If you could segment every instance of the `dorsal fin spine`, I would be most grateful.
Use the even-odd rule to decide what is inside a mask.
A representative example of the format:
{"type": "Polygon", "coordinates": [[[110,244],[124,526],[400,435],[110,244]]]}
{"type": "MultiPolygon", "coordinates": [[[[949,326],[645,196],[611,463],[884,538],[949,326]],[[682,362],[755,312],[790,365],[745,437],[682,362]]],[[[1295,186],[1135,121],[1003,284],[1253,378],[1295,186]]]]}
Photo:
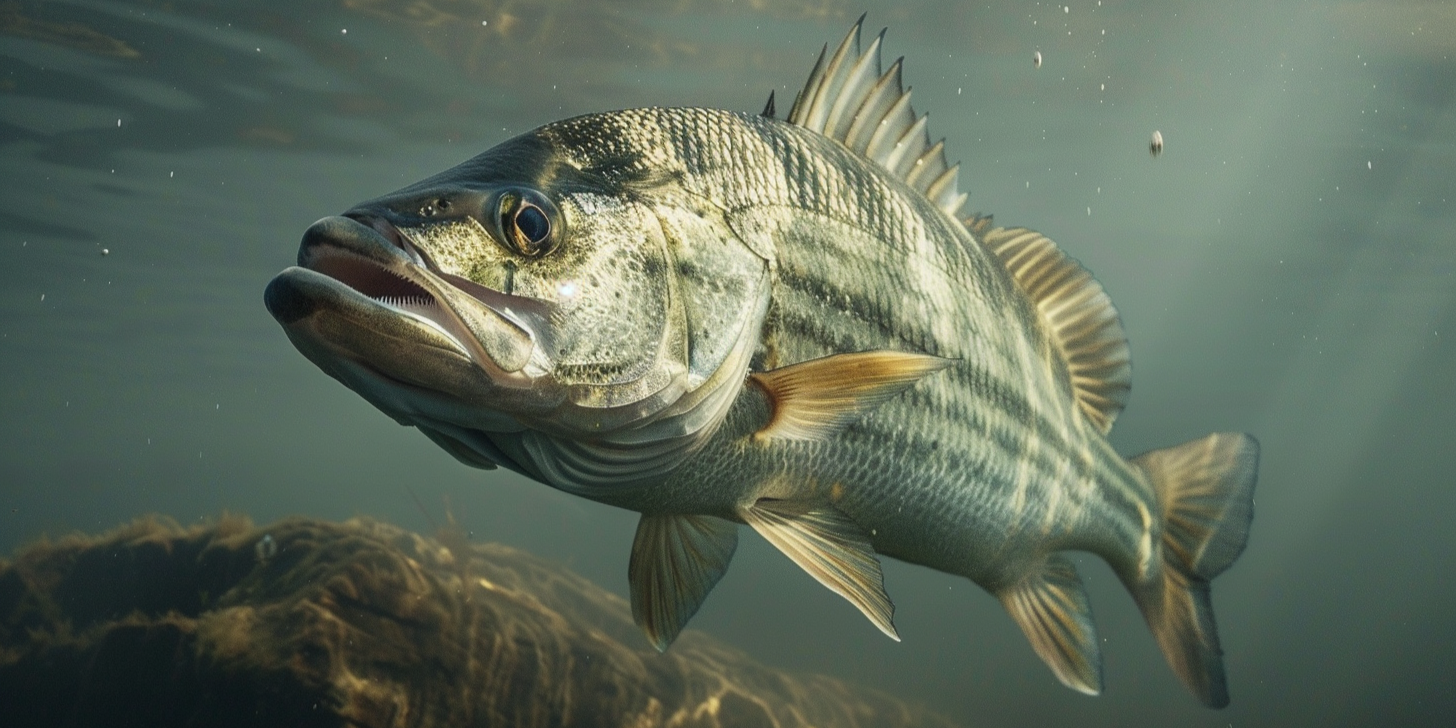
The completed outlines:
{"type": "MultiPolygon", "coordinates": [[[[857,61],[849,70],[841,88],[853,88],[879,77],[880,73],[879,53],[884,34],[882,30],[867,50],[860,55],[857,61]]],[[[860,101],[855,95],[841,93],[833,106],[825,123],[826,134],[832,138],[842,139],[852,123],[860,101]]]]}
{"type": "Polygon", "coordinates": [[[821,93],[817,95],[809,109],[809,116],[804,125],[823,132],[828,115],[832,107],[831,101],[835,101],[844,87],[845,75],[843,69],[847,59],[851,53],[858,55],[859,43],[862,21],[855,24],[850,33],[839,46],[824,70],[824,85],[821,93]]]}
{"type": "Polygon", "coordinates": [[[800,116],[803,109],[807,108],[817,94],[820,82],[823,76],[823,72],[827,51],[827,43],[820,48],[822,49],[810,74],[809,80],[804,88],[797,92],[789,114],[786,118],[791,122],[795,122],[800,116]]]}
{"type": "Polygon", "coordinates": [[[978,240],[983,240],[988,231],[991,229],[994,223],[993,215],[983,215],[975,213],[963,220],[963,224],[969,229],[978,240]]]}
{"type": "Polygon", "coordinates": [[[896,123],[898,117],[910,116],[913,123],[913,111],[910,107],[911,89],[906,89],[900,97],[880,121],[870,141],[866,146],[865,155],[872,159],[880,159],[884,164],[883,155],[885,150],[899,140],[901,126],[896,123]]]}
{"type": "Polygon", "coordinates": [[[909,103],[910,89],[901,90],[902,60],[897,60],[886,73],[880,73],[884,30],[862,52],[860,44],[864,16],[860,17],[832,55],[824,47],[787,120],[791,123],[830,138],[886,168],[948,214],[954,215],[965,198],[955,187],[959,176],[944,176],[949,167],[945,159],[943,142],[931,145],[924,116],[917,118],[909,103]]]}
{"type": "MultiPolygon", "coordinates": [[[[940,176],[945,169],[943,158],[944,141],[940,140],[930,149],[918,157],[908,170],[905,177],[906,182],[912,186],[920,187],[920,181],[928,176],[931,181],[940,176]]],[[[928,197],[928,183],[924,186],[928,197]]]]}
{"type": "Polygon", "coordinates": [[[870,93],[844,137],[847,147],[861,154],[866,152],[874,134],[900,95],[900,74],[902,59],[897,59],[892,65],[880,78],[870,93]]]}
{"type": "Polygon", "coordinates": [[[943,203],[943,199],[948,193],[955,194],[957,189],[959,162],[943,172],[928,185],[926,192],[928,197],[939,205],[943,203]]]}
{"type": "Polygon", "coordinates": [[[885,166],[897,176],[903,179],[918,155],[911,155],[910,151],[920,148],[914,143],[925,136],[925,129],[928,119],[928,114],[920,117],[895,143],[894,147],[887,152],[885,159],[885,166]]]}
{"type": "Polygon", "coordinates": [[[932,150],[921,155],[920,159],[917,163],[921,170],[917,179],[917,187],[921,187],[928,194],[929,186],[945,172],[949,167],[946,162],[944,151],[944,139],[940,139],[932,150]]]}

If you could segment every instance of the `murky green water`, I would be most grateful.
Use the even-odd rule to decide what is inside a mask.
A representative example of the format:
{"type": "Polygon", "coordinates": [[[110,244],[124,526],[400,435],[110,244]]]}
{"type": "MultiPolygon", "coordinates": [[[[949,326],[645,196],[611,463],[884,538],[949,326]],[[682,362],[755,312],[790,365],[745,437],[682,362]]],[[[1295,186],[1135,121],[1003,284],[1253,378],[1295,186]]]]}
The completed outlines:
{"type": "Polygon", "coordinates": [[[1456,6],[1448,2],[1077,2],[1073,3],[843,2],[300,0],[293,2],[113,2],[0,2],[0,549],[73,529],[96,531],[153,510],[187,521],[234,509],[262,521],[293,512],[340,519],[360,512],[426,529],[408,489],[431,505],[447,494],[476,539],[501,541],[561,560],[622,594],[635,516],[570,497],[504,472],[470,471],[327,377],[296,352],[260,303],[263,285],[294,258],[300,232],[314,220],[431,174],[540,123],[593,110],[647,105],[698,105],[757,111],[771,88],[791,99],[824,41],[836,42],[862,10],[873,28],[888,24],[887,53],[906,56],[906,79],[961,172],[968,208],[1046,232],[1099,276],[1118,306],[1134,347],[1135,391],[1112,439],[1128,455],[1222,429],[1254,432],[1264,448],[1250,548],[1214,590],[1234,704],[1222,713],[1204,710],[1176,683],[1127,595],[1101,561],[1082,559],[1104,644],[1107,694],[1089,699],[1058,686],[993,598],[961,579],[892,561],[885,566],[903,644],[891,642],[759,539],[746,534],[733,567],[693,623],[771,664],[837,675],[927,703],[969,725],[1348,725],[1437,723],[1456,713],[1447,678],[1454,668],[1456,450],[1456,6]],[[1167,140],[1161,158],[1146,152],[1153,129],[1167,140]]]}

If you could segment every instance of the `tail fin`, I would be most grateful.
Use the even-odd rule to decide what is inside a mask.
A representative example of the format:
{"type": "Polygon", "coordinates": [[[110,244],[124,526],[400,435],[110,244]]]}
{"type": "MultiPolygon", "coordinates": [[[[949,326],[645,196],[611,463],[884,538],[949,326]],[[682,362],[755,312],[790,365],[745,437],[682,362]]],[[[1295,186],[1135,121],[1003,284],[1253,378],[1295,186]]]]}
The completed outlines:
{"type": "Polygon", "coordinates": [[[1210,596],[1210,581],[1229,567],[1244,549],[1253,512],[1252,496],[1257,474],[1258,444],[1251,436],[1239,433],[1218,433],[1180,445],[1147,453],[1131,460],[1147,475],[1158,495],[1164,521],[1161,546],[1163,568],[1154,571],[1146,582],[1129,585],[1171,668],[1202,702],[1217,709],[1226,706],[1229,700],[1210,596]]]}

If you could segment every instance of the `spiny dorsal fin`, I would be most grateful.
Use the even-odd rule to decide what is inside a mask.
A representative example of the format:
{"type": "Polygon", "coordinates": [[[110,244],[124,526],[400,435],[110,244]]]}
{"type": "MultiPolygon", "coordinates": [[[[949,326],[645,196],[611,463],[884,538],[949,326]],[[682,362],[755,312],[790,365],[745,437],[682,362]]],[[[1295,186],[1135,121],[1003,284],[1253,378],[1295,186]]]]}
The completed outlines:
{"type": "Polygon", "coordinates": [[[769,118],[776,118],[775,97],[775,91],[771,90],[764,109],[761,113],[762,116],[769,118]]]}
{"type": "Polygon", "coordinates": [[[1131,364],[1129,347],[1116,310],[1100,284],[1075,260],[1065,254],[1048,238],[1026,228],[993,228],[981,234],[982,243],[1003,262],[1020,288],[1033,302],[1066,363],[1078,403],[1091,422],[1105,435],[1125,405],[1130,391],[1131,364]]]}
{"type": "Polygon", "coordinates": [[[993,215],[982,215],[978,212],[963,220],[965,226],[977,239],[981,239],[993,224],[993,215]]]}
{"type": "Polygon", "coordinates": [[[933,145],[925,129],[926,116],[916,117],[909,103],[910,91],[901,86],[902,59],[898,59],[882,74],[880,53],[884,31],[863,52],[859,49],[863,15],[826,62],[827,44],[786,119],[791,123],[822,134],[882,165],[953,216],[967,198],[957,187],[959,165],[946,165],[942,141],[933,145]]]}

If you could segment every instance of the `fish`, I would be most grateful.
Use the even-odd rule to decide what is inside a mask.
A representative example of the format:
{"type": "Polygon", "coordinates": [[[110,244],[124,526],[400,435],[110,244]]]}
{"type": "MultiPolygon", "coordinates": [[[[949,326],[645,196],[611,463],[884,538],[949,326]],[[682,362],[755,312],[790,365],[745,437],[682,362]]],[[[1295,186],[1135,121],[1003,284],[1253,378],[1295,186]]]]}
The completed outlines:
{"type": "Polygon", "coordinates": [[[882,67],[883,32],[863,44],[863,16],[832,52],[826,43],[787,115],[779,119],[772,94],[763,112],[652,107],[589,114],[545,124],[436,175],[314,223],[303,235],[296,262],[267,284],[264,304],[302,355],[399,423],[416,429],[468,467],[512,470],[561,491],[641,514],[627,567],[633,616],[654,648],[666,651],[724,574],[745,525],[898,641],[880,559],[890,557],[967,578],[998,599],[1060,683],[1088,695],[1103,688],[1102,659],[1087,593],[1068,552],[1089,552],[1104,559],[1132,595],[1176,676],[1208,707],[1230,700],[1209,586],[1245,550],[1260,450],[1250,435],[1228,431],[1125,459],[1106,439],[1130,392],[1131,357],[1121,319],[1100,283],[1044,234],[960,212],[968,196],[902,84],[902,58],[882,67]]]}
{"type": "Polygon", "coordinates": [[[1162,153],[1164,144],[1163,137],[1160,131],[1155,130],[1152,135],[1149,146],[1150,155],[1156,158],[1162,153]]]}

